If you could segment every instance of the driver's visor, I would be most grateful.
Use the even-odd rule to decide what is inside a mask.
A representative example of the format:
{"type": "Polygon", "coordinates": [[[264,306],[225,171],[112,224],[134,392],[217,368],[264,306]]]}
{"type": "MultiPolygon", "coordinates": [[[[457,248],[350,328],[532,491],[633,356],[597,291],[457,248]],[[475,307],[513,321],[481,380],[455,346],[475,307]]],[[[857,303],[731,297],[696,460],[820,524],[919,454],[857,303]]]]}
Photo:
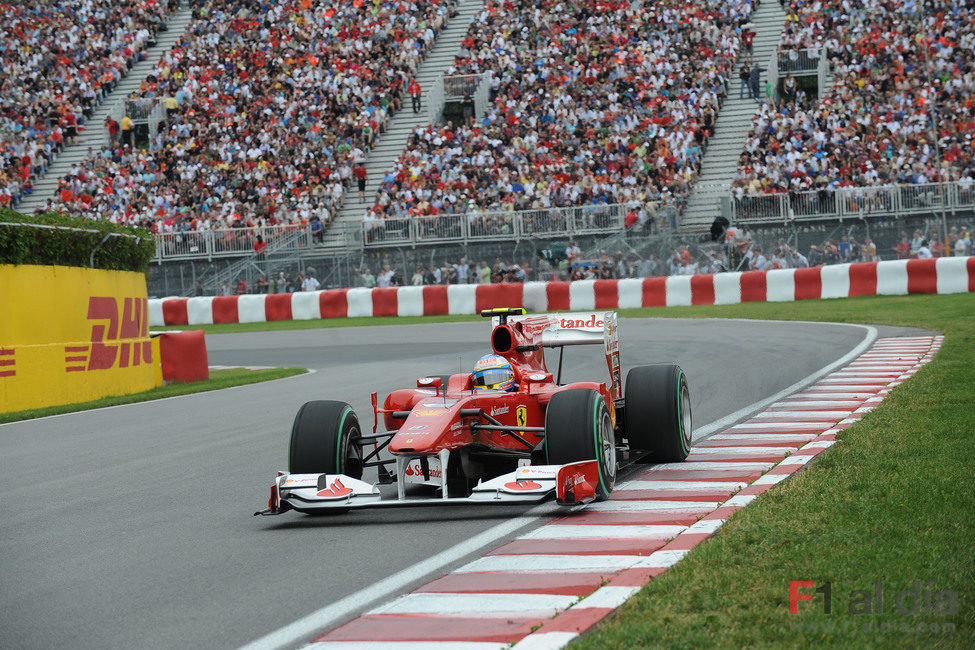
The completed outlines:
{"type": "Polygon", "coordinates": [[[474,378],[474,387],[489,387],[501,384],[510,380],[513,375],[509,370],[503,369],[490,369],[477,372],[474,378]]]}

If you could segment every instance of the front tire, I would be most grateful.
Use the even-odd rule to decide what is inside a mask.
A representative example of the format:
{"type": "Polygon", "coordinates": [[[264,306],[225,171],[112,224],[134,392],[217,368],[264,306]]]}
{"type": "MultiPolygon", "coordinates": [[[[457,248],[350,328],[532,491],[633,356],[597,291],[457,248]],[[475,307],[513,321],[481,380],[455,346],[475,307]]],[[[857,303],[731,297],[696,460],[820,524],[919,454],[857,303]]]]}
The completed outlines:
{"type": "Polygon", "coordinates": [[[591,389],[571,389],[555,393],[548,404],[545,420],[544,449],[547,463],[558,465],[595,459],[598,465],[599,482],[595,487],[597,501],[607,499],[615,484],[617,466],[615,437],[611,414],[604,398],[599,392],[591,389]]]}
{"type": "Polygon", "coordinates": [[[351,406],[343,402],[327,400],[318,400],[305,403],[299,410],[293,423],[289,451],[289,472],[302,474],[309,473],[342,474],[357,479],[361,479],[363,468],[357,440],[362,436],[358,419],[351,406]]]}
{"type": "Polygon", "coordinates": [[[633,367],[627,374],[624,393],[625,401],[624,413],[625,429],[630,447],[653,452],[652,462],[683,462],[691,451],[692,422],[689,389],[686,377],[681,368],[675,363],[633,367]]]}

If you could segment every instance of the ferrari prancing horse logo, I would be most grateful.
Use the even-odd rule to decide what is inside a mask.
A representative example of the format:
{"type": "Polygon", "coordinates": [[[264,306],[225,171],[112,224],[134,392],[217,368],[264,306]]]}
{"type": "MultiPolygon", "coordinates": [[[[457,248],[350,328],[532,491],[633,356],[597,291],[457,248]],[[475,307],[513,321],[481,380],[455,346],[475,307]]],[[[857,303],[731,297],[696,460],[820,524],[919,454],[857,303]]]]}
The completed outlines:
{"type": "Polygon", "coordinates": [[[518,426],[527,426],[527,408],[525,405],[521,405],[516,408],[516,421],[518,426]]]}

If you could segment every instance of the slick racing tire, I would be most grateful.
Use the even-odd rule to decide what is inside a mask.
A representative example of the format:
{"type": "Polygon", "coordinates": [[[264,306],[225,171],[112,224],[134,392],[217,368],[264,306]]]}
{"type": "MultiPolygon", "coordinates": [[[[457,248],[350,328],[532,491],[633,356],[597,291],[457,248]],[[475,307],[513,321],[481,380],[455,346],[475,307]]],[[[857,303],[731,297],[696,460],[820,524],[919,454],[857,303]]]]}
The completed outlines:
{"type": "Polygon", "coordinates": [[[361,435],[361,428],[357,417],[351,406],[343,402],[326,400],[306,402],[298,411],[292,427],[289,451],[289,473],[313,473],[342,474],[357,479],[361,478],[363,469],[358,442],[361,435]]]}
{"type": "Polygon", "coordinates": [[[595,488],[597,501],[607,499],[615,484],[617,467],[614,427],[609,409],[603,396],[597,391],[590,389],[571,389],[555,393],[548,405],[545,418],[544,447],[547,463],[557,465],[597,459],[599,480],[595,488]]]}
{"type": "Polygon", "coordinates": [[[629,444],[633,448],[652,452],[651,462],[680,462],[685,460],[691,449],[692,424],[691,407],[687,379],[681,368],[674,363],[633,367],[627,374],[624,393],[625,401],[624,412],[625,428],[629,444]]]}

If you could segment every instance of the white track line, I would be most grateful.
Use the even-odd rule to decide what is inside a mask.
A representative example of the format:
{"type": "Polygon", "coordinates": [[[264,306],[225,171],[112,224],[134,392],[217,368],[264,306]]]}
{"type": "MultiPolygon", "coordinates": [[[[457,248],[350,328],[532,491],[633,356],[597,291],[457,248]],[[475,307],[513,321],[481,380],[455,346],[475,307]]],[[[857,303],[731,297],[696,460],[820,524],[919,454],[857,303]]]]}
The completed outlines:
{"type": "MultiPolygon", "coordinates": [[[[378,600],[392,595],[418,580],[442,569],[446,566],[495,542],[536,521],[543,515],[531,513],[544,512],[544,508],[535,508],[522,516],[499,524],[472,538],[434,555],[423,561],[400,571],[376,583],[317,610],[244,646],[242,650],[268,650],[288,647],[367,607],[378,600]]],[[[845,355],[775,394],[745,407],[695,430],[693,434],[694,441],[699,441],[782,398],[806,387],[833,370],[846,364],[864,352],[877,339],[877,329],[871,326],[851,324],[847,326],[862,328],[866,333],[862,341],[845,355]]],[[[619,566],[621,557],[625,560],[621,568],[628,568],[626,556],[571,556],[562,567],[583,562],[596,563],[598,558],[606,558],[607,566],[593,568],[614,568],[614,563],[619,566]]],[[[518,556],[531,559],[528,563],[544,564],[559,556],[518,556]]],[[[512,556],[491,556],[465,565],[469,567],[492,557],[516,557],[512,556]]],[[[616,502],[615,507],[606,510],[630,510],[616,502]]],[[[699,504],[683,502],[680,507],[690,508],[699,504]]],[[[711,453],[729,453],[727,449],[721,448],[711,453]]],[[[731,498],[739,499],[730,505],[738,505],[742,495],[731,498]]],[[[784,448],[774,448],[776,453],[784,452],[784,448]]],[[[602,502],[599,506],[609,505],[615,502],[602,502]]],[[[748,453],[758,453],[753,449],[744,451],[748,453]]],[[[498,569],[468,569],[473,571],[498,569]]],[[[590,508],[597,511],[603,508],[590,508]]]]}

